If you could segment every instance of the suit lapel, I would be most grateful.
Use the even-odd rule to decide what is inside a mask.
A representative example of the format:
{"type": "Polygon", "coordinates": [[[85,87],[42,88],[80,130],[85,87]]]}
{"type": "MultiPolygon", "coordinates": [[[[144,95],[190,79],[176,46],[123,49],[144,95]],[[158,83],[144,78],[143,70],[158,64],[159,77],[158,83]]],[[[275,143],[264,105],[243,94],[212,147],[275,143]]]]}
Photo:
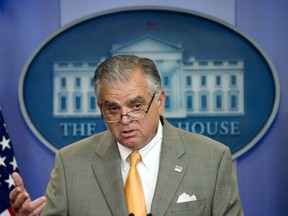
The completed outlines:
{"type": "Polygon", "coordinates": [[[97,180],[105,198],[112,214],[113,215],[128,215],[127,211],[125,197],[124,188],[121,171],[121,161],[117,145],[112,135],[108,132],[106,136],[102,139],[101,143],[97,146],[96,153],[96,159],[92,166],[97,180]]]}
{"type": "Polygon", "coordinates": [[[158,176],[157,183],[152,203],[151,213],[154,215],[164,215],[173,199],[181,181],[187,169],[187,164],[182,156],[186,153],[185,152],[180,138],[171,125],[164,119],[163,136],[162,146],[161,149],[160,164],[158,176]]]}
{"type": "MultiPolygon", "coordinates": [[[[161,151],[159,172],[151,209],[151,213],[154,215],[164,215],[173,199],[183,177],[188,167],[188,166],[184,159],[185,150],[180,138],[173,128],[173,126],[164,119],[163,136],[161,151]],[[176,168],[177,166],[183,169],[181,171],[176,168]]],[[[121,161],[117,145],[111,133],[107,132],[98,146],[96,150],[96,157],[95,161],[92,165],[96,178],[106,200],[112,214],[113,215],[127,215],[128,213],[126,205],[124,187],[121,171],[121,161]]]]}

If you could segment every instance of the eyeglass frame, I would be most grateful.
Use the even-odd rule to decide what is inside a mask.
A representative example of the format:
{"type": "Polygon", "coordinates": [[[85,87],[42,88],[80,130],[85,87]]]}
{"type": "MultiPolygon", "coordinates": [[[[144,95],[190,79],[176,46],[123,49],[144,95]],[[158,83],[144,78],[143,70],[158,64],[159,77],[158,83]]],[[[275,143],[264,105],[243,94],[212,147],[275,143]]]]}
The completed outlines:
{"type": "Polygon", "coordinates": [[[101,117],[108,123],[116,123],[121,121],[123,116],[127,116],[127,118],[133,121],[141,120],[145,118],[147,113],[149,112],[151,105],[155,97],[156,93],[153,93],[153,95],[150,102],[149,103],[148,108],[147,106],[147,110],[134,110],[133,112],[133,110],[126,113],[127,114],[115,113],[109,113],[101,114],[101,117]],[[131,119],[129,115],[129,113],[134,112],[138,112],[140,111],[144,111],[144,117],[139,119],[131,119]],[[104,116],[107,114],[119,114],[120,116],[119,120],[117,121],[107,121],[104,116]]]}

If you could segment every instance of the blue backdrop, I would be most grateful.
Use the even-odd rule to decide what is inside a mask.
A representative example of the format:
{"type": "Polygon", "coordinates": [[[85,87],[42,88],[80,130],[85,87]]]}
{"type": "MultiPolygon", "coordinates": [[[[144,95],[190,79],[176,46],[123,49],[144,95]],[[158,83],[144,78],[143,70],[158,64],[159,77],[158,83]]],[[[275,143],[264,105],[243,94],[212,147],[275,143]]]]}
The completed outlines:
{"type": "MultiPolygon", "coordinates": [[[[287,61],[288,51],[287,45],[288,32],[287,13],[288,3],[284,0],[267,1],[259,0],[242,0],[236,2],[235,7],[236,21],[236,27],[256,41],[265,51],[271,59],[275,66],[280,80],[281,94],[279,111],[271,127],[262,139],[249,151],[237,159],[237,168],[239,187],[242,199],[245,215],[252,216],[288,215],[288,210],[286,206],[288,202],[287,196],[288,192],[288,174],[286,166],[288,162],[288,135],[286,127],[288,120],[288,75],[287,71],[288,65],[287,61]]],[[[18,100],[18,82],[23,67],[37,46],[48,36],[60,28],[60,4],[58,0],[41,1],[37,0],[19,1],[0,0],[0,103],[10,136],[12,140],[17,161],[27,188],[33,198],[43,195],[50,177],[50,173],[54,163],[54,153],[46,148],[35,136],[26,124],[20,111],[18,100]]]]}

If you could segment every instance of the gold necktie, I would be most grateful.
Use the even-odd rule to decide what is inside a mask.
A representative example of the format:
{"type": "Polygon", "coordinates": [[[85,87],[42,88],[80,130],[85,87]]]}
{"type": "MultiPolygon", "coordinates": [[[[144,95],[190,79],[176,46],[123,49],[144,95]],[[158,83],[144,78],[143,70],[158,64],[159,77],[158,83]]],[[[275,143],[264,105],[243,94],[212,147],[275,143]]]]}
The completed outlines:
{"type": "Polygon", "coordinates": [[[146,216],[146,207],[143,188],[142,187],[140,176],[136,167],[137,163],[141,161],[141,157],[140,153],[136,152],[132,152],[130,155],[130,169],[126,180],[125,187],[126,198],[128,210],[129,214],[133,213],[136,216],[146,216]]]}

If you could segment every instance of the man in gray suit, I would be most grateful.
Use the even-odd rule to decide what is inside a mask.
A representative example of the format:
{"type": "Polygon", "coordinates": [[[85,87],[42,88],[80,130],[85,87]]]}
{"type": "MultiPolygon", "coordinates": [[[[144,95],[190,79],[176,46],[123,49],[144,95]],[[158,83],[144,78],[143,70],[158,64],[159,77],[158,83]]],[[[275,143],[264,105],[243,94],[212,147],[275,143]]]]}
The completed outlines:
{"type": "Polygon", "coordinates": [[[161,79],[154,63],[150,59],[127,55],[119,55],[105,61],[95,71],[94,84],[97,103],[106,124],[109,130],[85,139],[57,151],[55,164],[45,196],[32,201],[25,189],[21,177],[17,174],[12,174],[16,187],[10,194],[11,205],[18,216],[37,215],[42,211],[42,215],[76,216],[85,215],[89,216],[102,215],[126,216],[131,213],[127,209],[124,187],[129,168],[129,154],[134,151],[138,151],[143,158],[137,166],[143,186],[146,208],[146,212],[154,216],[185,215],[207,215],[221,216],[225,215],[238,216],[243,214],[236,178],[229,149],[224,145],[207,137],[178,129],[173,126],[163,117],[165,102],[165,93],[161,85],[161,79]]]}

